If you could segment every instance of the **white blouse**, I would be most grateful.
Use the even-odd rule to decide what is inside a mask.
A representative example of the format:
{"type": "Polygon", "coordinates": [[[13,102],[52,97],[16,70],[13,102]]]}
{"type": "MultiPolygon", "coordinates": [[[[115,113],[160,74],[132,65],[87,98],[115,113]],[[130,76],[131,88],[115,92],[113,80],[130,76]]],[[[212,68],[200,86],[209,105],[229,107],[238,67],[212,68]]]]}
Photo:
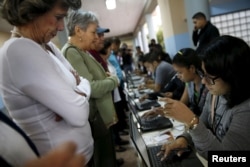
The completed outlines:
{"type": "Polygon", "coordinates": [[[74,141],[78,146],[78,152],[84,154],[88,162],[93,153],[93,140],[90,127],[88,120],[89,112],[89,105],[88,100],[90,93],[90,87],[89,82],[85,79],[81,78],[81,82],[77,87],[75,78],[71,72],[72,67],[57,48],[52,43],[48,43],[54,54],[46,52],[40,45],[29,39],[25,38],[11,38],[4,44],[0,50],[0,90],[7,109],[14,120],[26,133],[33,141],[42,155],[56,146],[66,141],[74,141]],[[82,91],[88,96],[86,97],[80,95],[74,90],[82,91]],[[57,114],[63,119],[57,122],[55,119],[57,114]]]}
{"type": "Polygon", "coordinates": [[[12,166],[22,166],[30,160],[38,158],[37,157],[33,151],[27,143],[25,139],[18,133],[16,131],[6,124],[4,122],[0,121],[0,133],[1,131],[0,140],[0,154],[3,158],[5,160],[12,166]]]}
{"type": "MultiPolygon", "coordinates": [[[[118,78],[116,70],[114,66],[108,61],[107,60],[108,68],[108,69],[111,75],[116,76],[120,84],[119,78],[118,78]]],[[[121,99],[119,91],[117,87],[114,89],[114,103],[121,101],[121,99]]]]}

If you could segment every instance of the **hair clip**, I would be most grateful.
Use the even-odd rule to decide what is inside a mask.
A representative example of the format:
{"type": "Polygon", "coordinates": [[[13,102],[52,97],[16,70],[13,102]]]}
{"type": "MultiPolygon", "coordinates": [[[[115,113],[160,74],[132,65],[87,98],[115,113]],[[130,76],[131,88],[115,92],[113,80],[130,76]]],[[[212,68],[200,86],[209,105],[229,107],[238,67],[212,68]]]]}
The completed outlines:
{"type": "Polygon", "coordinates": [[[184,54],[180,51],[178,51],[178,54],[182,55],[184,54]]]}

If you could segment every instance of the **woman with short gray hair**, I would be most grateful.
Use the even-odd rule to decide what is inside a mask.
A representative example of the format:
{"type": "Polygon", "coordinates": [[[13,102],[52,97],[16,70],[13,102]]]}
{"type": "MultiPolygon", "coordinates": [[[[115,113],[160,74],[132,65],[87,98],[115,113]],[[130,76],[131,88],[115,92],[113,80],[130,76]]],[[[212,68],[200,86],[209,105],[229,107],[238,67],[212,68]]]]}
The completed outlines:
{"type": "Polygon", "coordinates": [[[117,167],[116,163],[114,145],[112,140],[110,127],[117,122],[117,118],[113,102],[112,96],[112,92],[118,85],[118,81],[117,77],[108,75],[103,68],[87,50],[90,50],[92,45],[96,42],[98,38],[97,34],[98,20],[94,13],[90,12],[78,11],[74,11],[69,14],[67,26],[69,33],[70,38],[68,42],[64,46],[62,49],[64,55],[81,76],[88,79],[90,83],[91,87],[91,93],[89,102],[90,104],[90,112],[89,119],[91,127],[94,140],[94,151],[93,162],[95,167],[117,167]]]}
{"type": "Polygon", "coordinates": [[[89,11],[83,12],[85,11],[74,11],[76,12],[71,12],[67,19],[70,20],[67,23],[67,27],[69,34],[69,36],[74,36],[75,34],[75,27],[78,26],[82,29],[86,31],[90,23],[91,24],[99,24],[98,20],[96,16],[93,12],[89,11]]]}

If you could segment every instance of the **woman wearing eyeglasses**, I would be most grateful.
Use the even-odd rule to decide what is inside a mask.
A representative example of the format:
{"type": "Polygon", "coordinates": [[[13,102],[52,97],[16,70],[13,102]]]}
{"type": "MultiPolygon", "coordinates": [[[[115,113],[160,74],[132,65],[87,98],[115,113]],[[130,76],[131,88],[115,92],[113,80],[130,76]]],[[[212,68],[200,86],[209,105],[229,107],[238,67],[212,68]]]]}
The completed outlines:
{"type": "MultiPolygon", "coordinates": [[[[208,158],[208,151],[212,150],[225,151],[250,150],[250,131],[249,127],[250,113],[250,81],[246,77],[245,72],[250,70],[250,47],[241,39],[230,36],[222,36],[217,38],[201,53],[202,59],[202,68],[204,72],[202,83],[204,83],[209,92],[206,99],[202,114],[198,117],[185,105],[181,102],[170,99],[166,99],[167,104],[165,106],[165,115],[175,119],[186,124],[187,132],[176,138],[176,140],[169,144],[165,144],[162,148],[163,159],[165,159],[171,150],[178,148],[185,148],[191,145],[195,148],[200,155],[206,159],[208,158]]],[[[182,152],[178,152],[180,156],[182,152]]]]}

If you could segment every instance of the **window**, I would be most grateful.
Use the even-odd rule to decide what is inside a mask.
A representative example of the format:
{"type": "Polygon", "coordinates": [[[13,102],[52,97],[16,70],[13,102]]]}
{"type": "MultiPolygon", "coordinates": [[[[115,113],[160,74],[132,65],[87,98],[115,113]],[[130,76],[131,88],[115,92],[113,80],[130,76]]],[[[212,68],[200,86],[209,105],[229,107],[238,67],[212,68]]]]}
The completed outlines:
{"type": "Polygon", "coordinates": [[[211,17],[211,21],[219,30],[221,35],[230,35],[235,36],[241,38],[247,42],[250,46],[250,9],[247,9],[247,10],[230,13],[221,15],[213,16],[211,17]]]}

